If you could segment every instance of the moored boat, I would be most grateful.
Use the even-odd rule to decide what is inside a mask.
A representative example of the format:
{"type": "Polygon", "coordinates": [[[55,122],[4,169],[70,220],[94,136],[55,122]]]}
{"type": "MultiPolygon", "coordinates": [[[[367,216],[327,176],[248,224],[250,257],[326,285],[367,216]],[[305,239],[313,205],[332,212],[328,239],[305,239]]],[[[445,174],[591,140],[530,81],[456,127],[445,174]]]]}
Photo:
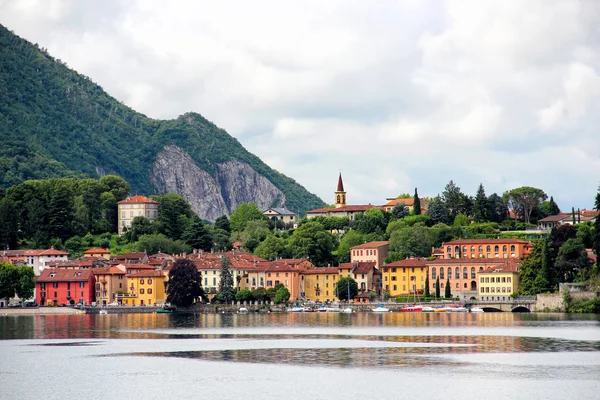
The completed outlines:
{"type": "Polygon", "coordinates": [[[382,304],[378,304],[376,308],[372,309],[373,312],[388,312],[391,311],[382,304]]]}
{"type": "Polygon", "coordinates": [[[422,312],[434,312],[435,309],[432,307],[428,306],[424,306],[423,308],[422,306],[422,312]]]}
{"type": "Polygon", "coordinates": [[[466,312],[469,310],[466,308],[461,306],[459,307],[451,307],[447,310],[449,311],[452,312],[466,312]]]}
{"type": "Polygon", "coordinates": [[[482,313],[485,311],[482,308],[478,307],[472,307],[469,311],[473,313],[482,313]]]}
{"type": "Polygon", "coordinates": [[[402,313],[403,312],[421,312],[423,311],[423,307],[421,306],[408,306],[401,308],[402,313]]]}
{"type": "Polygon", "coordinates": [[[347,307],[343,309],[343,313],[351,313],[353,312],[352,308],[348,307],[347,307]]]}

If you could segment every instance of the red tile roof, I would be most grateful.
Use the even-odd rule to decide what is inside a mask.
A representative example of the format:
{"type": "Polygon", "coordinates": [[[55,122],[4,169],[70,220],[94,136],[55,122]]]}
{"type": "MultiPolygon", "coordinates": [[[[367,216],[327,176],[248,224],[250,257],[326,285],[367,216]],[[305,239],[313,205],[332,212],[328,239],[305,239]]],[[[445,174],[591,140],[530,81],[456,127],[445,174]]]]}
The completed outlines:
{"type": "Polygon", "coordinates": [[[427,260],[424,258],[420,258],[416,257],[418,258],[410,258],[394,262],[387,264],[384,265],[384,267],[425,267],[427,264],[427,260]]]}
{"type": "Polygon", "coordinates": [[[511,259],[497,258],[466,258],[458,259],[454,258],[450,259],[443,259],[439,258],[431,261],[426,261],[426,265],[435,265],[458,264],[479,264],[483,265],[488,264],[494,264],[494,265],[507,263],[516,261],[520,261],[515,258],[511,259]]]}
{"type": "Polygon", "coordinates": [[[51,248],[50,249],[44,250],[25,250],[25,255],[28,256],[67,256],[69,253],[51,248]]]}
{"type": "Polygon", "coordinates": [[[529,241],[511,238],[499,238],[497,239],[459,239],[448,242],[443,242],[442,247],[449,245],[451,246],[454,245],[460,245],[464,244],[467,245],[474,244],[472,245],[483,244],[533,244],[529,241]]]}
{"type": "Polygon", "coordinates": [[[359,245],[350,248],[353,250],[356,249],[371,249],[378,248],[384,246],[389,245],[389,241],[373,241],[375,242],[370,242],[359,245]]]}
{"type": "Polygon", "coordinates": [[[153,270],[150,270],[146,271],[142,271],[128,275],[128,277],[140,278],[145,277],[164,277],[163,273],[161,271],[153,270]]]}
{"type": "Polygon", "coordinates": [[[519,269],[519,263],[506,263],[508,264],[504,264],[496,266],[489,267],[483,271],[479,271],[478,274],[486,273],[517,273],[519,269]]]}
{"type": "Polygon", "coordinates": [[[311,210],[307,211],[307,214],[318,214],[331,213],[354,212],[364,212],[370,209],[374,208],[383,209],[383,207],[373,205],[369,204],[370,205],[348,205],[337,208],[323,208],[311,210]]]}
{"type": "Polygon", "coordinates": [[[308,269],[301,272],[304,274],[310,274],[308,275],[317,274],[339,274],[339,268],[337,267],[314,267],[316,268],[308,269]]]}
{"type": "Polygon", "coordinates": [[[125,275],[126,273],[120,269],[116,267],[111,267],[107,268],[92,268],[92,272],[96,275],[125,275]]]}
{"type": "Polygon", "coordinates": [[[110,251],[106,249],[100,248],[92,248],[87,250],[82,254],[110,254],[110,251]]]}
{"type": "Polygon", "coordinates": [[[343,182],[342,179],[341,173],[340,171],[337,187],[337,192],[344,192],[343,182]]]}
{"type": "Polygon", "coordinates": [[[77,281],[88,281],[93,274],[91,270],[82,270],[62,269],[58,269],[49,268],[42,270],[40,276],[36,277],[36,282],[54,282],[77,281]]]}
{"type": "Polygon", "coordinates": [[[132,196],[118,202],[117,204],[141,203],[158,204],[158,202],[144,196],[136,195],[137,196],[132,196]]]}
{"type": "Polygon", "coordinates": [[[354,267],[352,271],[353,274],[367,274],[374,270],[376,265],[376,262],[356,262],[352,264],[354,265],[354,267]]]}

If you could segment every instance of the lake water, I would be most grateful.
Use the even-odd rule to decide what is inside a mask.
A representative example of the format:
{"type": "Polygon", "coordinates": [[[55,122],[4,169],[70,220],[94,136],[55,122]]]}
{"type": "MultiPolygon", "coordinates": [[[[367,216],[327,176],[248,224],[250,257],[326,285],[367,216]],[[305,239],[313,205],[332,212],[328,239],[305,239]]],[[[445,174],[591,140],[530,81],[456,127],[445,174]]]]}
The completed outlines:
{"type": "Polygon", "coordinates": [[[482,314],[334,313],[268,314],[201,314],[45,315],[0,317],[0,399],[312,399],[387,399],[600,399],[600,315],[486,313],[482,314]]]}

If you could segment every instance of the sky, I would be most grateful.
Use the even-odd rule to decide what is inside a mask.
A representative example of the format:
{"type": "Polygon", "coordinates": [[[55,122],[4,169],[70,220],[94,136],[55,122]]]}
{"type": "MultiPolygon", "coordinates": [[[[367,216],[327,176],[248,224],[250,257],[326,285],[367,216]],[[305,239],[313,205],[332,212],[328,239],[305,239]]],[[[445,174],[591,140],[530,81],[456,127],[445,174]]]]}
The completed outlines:
{"type": "Polygon", "coordinates": [[[153,118],[171,119],[190,111],[198,112],[225,130],[272,167],[295,180],[330,204],[341,172],[349,204],[385,204],[385,199],[418,189],[421,196],[436,196],[451,179],[467,194],[474,195],[481,182],[488,195],[523,186],[539,187],[554,198],[564,212],[574,208],[593,208],[600,181],[600,0],[465,1],[368,1],[338,0],[275,1],[29,0],[0,0],[0,23],[22,37],[45,48],[54,56],[102,86],[108,93],[129,106],[153,118]]]}

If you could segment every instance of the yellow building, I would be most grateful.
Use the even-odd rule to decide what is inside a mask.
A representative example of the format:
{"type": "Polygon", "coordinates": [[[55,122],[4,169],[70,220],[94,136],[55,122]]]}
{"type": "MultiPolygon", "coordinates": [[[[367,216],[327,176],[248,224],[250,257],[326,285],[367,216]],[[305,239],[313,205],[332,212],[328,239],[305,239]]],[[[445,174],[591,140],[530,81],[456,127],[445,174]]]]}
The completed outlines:
{"type": "Polygon", "coordinates": [[[103,258],[107,260],[110,259],[110,251],[106,249],[100,248],[92,248],[90,249],[85,251],[83,254],[84,257],[94,257],[103,258]]]}
{"type": "Polygon", "coordinates": [[[161,271],[153,270],[147,270],[127,275],[127,293],[122,295],[117,295],[117,298],[121,301],[123,305],[139,305],[139,306],[160,304],[166,302],[165,281],[165,277],[161,271]]]}
{"type": "Polygon", "coordinates": [[[511,262],[501,265],[493,266],[477,273],[477,277],[479,282],[479,301],[506,301],[510,299],[511,294],[519,292],[519,276],[518,272],[519,262],[511,262]]]}
{"type": "Polygon", "coordinates": [[[336,267],[315,267],[315,268],[303,271],[300,280],[300,291],[305,295],[301,296],[306,300],[323,302],[330,301],[338,301],[336,294],[336,285],[341,276],[340,275],[340,269],[336,267]]]}
{"type": "Polygon", "coordinates": [[[126,272],[120,268],[114,267],[110,267],[108,268],[93,268],[92,271],[95,277],[95,298],[97,303],[102,306],[105,306],[116,301],[116,297],[117,293],[127,291],[127,285],[126,272]]]}
{"type": "Polygon", "coordinates": [[[158,217],[158,202],[146,197],[137,195],[130,197],[118,202],[118,233],[123,234],[125,230],[130,228],[133,220],[135,217],[142,216],[146,217],[151,222],[156,221],[158,217]]]}
{"type": "Polygon", "coordinates": [[[423,293],[425,286],[425,282],[427,275],[427,267],[425,258],[411,258],[384,265],[382,269],[383,290],[389,293],[391,297],[417,295],[423,293]]]}

